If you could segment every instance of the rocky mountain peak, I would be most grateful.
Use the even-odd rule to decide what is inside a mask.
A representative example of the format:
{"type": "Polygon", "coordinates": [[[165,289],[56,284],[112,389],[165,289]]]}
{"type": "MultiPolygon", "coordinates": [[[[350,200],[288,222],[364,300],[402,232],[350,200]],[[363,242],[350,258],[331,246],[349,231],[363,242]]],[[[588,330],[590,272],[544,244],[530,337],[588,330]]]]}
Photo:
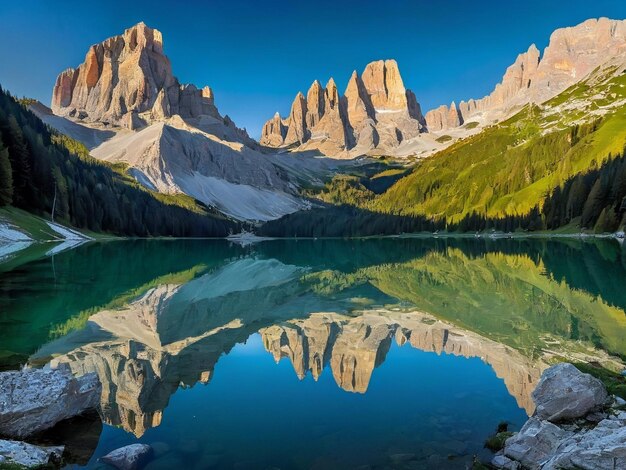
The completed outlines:
{"type": "MultiPolygon", "coordinates": [[[[584,78],[599,66],[616,57],[624,56],[626,52],[626,20],[612,20],[605,18],[588,20],[578,25],[555,30],[552,34],[548,45],[542,55],[535,44],[531,44],[527,51],[518,55],[514,63],[508,67],[500,83],[498,83],[491,94],[481,99],[460,103],[461,122],[467,121],[471,118],[486,124],[509,116],[528,103],[543,103],[584,78]]],[[[428,112],[434,114],[430,116],[431,123],[435,122],[434,126],[428,126],[429,131],[436,131],[441,129],[434,118],[441,109],[428,112]]]]}
{"type": "Polygon", "coordinates": [[[396,60],[380,60],[367,65],[363,73],[363,82],[372,102],[373,107],[377,110],[403,110],[407,108],[406,90],[401,77],[396,60]]]}
{"type": "Polygon", "coordinates": [[[328,81],[324,91],[325,105],[325,109],[333,109],[337,107],[339,102],[339,96],[337,87],[333,78],[331,77],[328,81]]]}
{"type": "Polygon", "coordinates": [[[163,40],[161,32],[142,22],[124,31],[121,35],[112,37],[90,47],[83,63],[76,68],[67,69],[58,76],[53,90],[52,109],[56,114],[88,122],[95,122],[116,126],[141,127],[152,122],[170,117],[177,114],[184,118],[193,118],[203,115],[220,116],[214,105],[213,91],[208,87],[199,89],[192,85],[181,85],[172,73],[170,61],[163,53],[163,40]]]}
{"type": "Polygon", "coordinates": [[[368,64],[361,76],[356,70],[352,73],[345,90],[344,95],[340,96],[334,79],[330,78],[324,88],[316,79],[309,89],[305,100],[298,93],[289,117],[282,123],[288,128],[287,137],[281,142],[276,133],[277,125],[275,118],[267,122],[263,129],[261,143],[268,146],[277,147],[298,144],[304,148],[314,148],[333,155],[351,150],[358,146],[357,153],[364,149],[383,147],[390,148],[397,147],[403,140],[417,136],[423,124],[421,109],[413,93],[405,89],[396,60],[378,60],[368,64]],[[303,126],[300,109],[305,109],[303,126]]]}

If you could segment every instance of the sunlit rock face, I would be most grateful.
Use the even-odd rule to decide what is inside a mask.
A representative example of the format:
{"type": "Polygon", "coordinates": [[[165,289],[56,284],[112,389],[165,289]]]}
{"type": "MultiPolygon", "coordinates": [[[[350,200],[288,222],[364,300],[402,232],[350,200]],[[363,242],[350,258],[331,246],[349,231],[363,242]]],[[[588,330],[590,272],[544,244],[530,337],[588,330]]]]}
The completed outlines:
{"type": "MultiPolygon", "coordinates": [[[[180,84],[173,74],[170,62],[163,50],[163,38],[159,31],[140,23],[122,33],[90,47],[82,64],[75,69],[67,69],[59,75],[53,90],[52,113],[38,111],[40,118],[49,125],[86,145],[94,157],[100,160],[128,165],[128,173],[146,188],[168,194],[186,194],[228,216],[239,220],[262,221],[274,219],[309,206],[297,194],[297,177],[260,152],[258,143],[249,137],[246,130],[238,128],[228,116],[222,116],[216,109],[212,88],[180,84]]],[[[268,135],[278,135],[281,142],[288,136],[279,119],[275,127],[268,125],[268,135]]],[[[294,126],[288,135],[296,140],[302,138],[294,126]]],[[[305,108],[293,111],[304,120],[305,108]]]]}
{"type": "Polygon", "coordinates": [[[142,22],[128,29],[121,35],[112,37],[90,47],[82,64],[75,69],[67,69],[58,76],[52,95],[52,109],[57,114],[80,118],[89,121],[100,121],[135,128],[145,123],[179,114],[183,117],[197,117],[201,115],[218,116],[212,91],[209,87],[199,89],[192,85],[181,85],[172,73],[170,61],[163,53],[163,40],[160,32],[147,26],[142,22]]]}
{"type": "Polygon", "coordinates": [[[324,88],[316,79],[306,94],[298,93],[292,105],[289,116],[283,120],[278,113],[264,125],[260,143],[269,147],[298,147],[303,150],[316,149],[330,155],[349,155],[374,149],[384,152],[400,145],[403,141],[417,136],[424,125],[420,107],[413,93],[405,88],[397,64],[394,60],[380,60],[368,64],[361,75],[354,70],[343,96],[339,96],[335,82],[332,77],[324,88]]]}
{"type": "Polygon", "coordinates": [[[265,347],[277,361],[286,356],[291,361],[299,378],[303,379],[309,370],[316,380],[324,367],[328,365],[338,386],[349,392],[365,393],[371,380],[374,369],[384,361],[393,341],[402,346],[408,343],[414,348],[439,354],[445,353],[469,358],[478,357],[491,366],[498,377],[503,379],[509,391],[530,415],[534,409],[531,393],[539,379],[541,372],[546,366],[543,362],[530,360],[511,348],[418,312],[403,313],[384,310],[365,312],[361,315],[354,317],[331,313],[317,313],[304,320],[294,320],[260,330],[265,347]]]}
{"type": "Polygon", "coordinates": [[[333,114],[333,119],[325,119],[329,112],[329,106],[320,110],[319,97],[322,91],[328,92],[330,84],[324,91],[316,80],[306,98],[299,92],[287,120],[276,116],[265,125],[262,133],[261,144],[271,147],[283,147],[318,150],[324,154],[336,157],[353,157],[366,154],[374,155],[383,153],[390,155],[429,154],[449,144],[436,141],[436,137],[449,131],[453,137],[465,137],[510,116],[529,103],[543,103],[583,79],[596,68],[618,58],[626,58],[626,20],[613,20],[602,18],[588,20],[576,26],[556,30],[551,36],[549,44],[542,55],[534,43],[508,67],[501,80],[487,97],[438,106],[423,115],[414,93],[406,89],[396,62],[392,60],[370,62],[360,76],[355,70],[350,78],[344,94],[339,101],[339,112],[333,114]],[[470,121],[476,124],[465,130],[464,125],[470,121]],[[277,132],[280,127],[286,132],[277,132]]]}
{"type": "Polygon", "coordinates": [[[558,29],[552,33],[549,43],[542,55],[533,43],[526,52],[520,54],[512,65],[508,67],[500,83],[498,83],[491,94],[481,99],[462,101],[456,111],[454,105],[441,107],[426,113],[428,131],[436,131],[452,129],[471,120],[487,124],[511,115],[522,106],[528,103],[539,104],[557,95],[584,78],[599,66],[626,54],[626,20],[612,20],[605,18],[588,20],[576,26],[558,29]],[[460,123],[454,116],[459,113],[460,123]]]}

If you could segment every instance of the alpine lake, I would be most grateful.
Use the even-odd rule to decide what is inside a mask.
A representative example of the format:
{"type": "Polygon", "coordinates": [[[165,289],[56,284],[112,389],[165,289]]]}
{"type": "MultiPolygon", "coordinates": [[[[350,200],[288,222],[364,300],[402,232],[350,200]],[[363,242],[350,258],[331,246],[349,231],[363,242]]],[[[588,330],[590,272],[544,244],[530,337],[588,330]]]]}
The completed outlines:
{"type": "Polygon", "coordinates": [[[626,251],[617,240],[582,239],[397,238],[344,240],[270,240],[244,245],[226,240],[128,240],[88,243],[67,251],[55,252],[49,244],[36,244],[0,261],[0,370],[67,364],[75,375],[96,372],[103,386],[99,413],[59,425],[48,438],[65,443],[74,463],[67,468],[109,468],[97,459],[117,448],[138,442],[152,445],[154,455],[144,469],[371,469],[468,468],[475,457],[488,461],[491,455],[484,442],[504,422],[517,431],[533,411],[531,393],[545,367],[560,361],[587,363],[618,372],[624,369],[622,358],[626,357],[626,251]]]}

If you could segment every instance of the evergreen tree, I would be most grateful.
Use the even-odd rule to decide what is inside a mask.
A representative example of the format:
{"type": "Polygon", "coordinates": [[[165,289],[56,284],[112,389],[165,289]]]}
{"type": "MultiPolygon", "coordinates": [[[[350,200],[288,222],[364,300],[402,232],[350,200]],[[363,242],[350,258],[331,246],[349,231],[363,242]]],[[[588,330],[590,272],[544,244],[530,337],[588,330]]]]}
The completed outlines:
{"type": "Polygon", "coordinates": [[[9,157],[8,149],[4,146],[0,138],[0,206],[8,205],[12,203],[13,189],[13,182],[11,165],[9,157]]]}
{"type": "Polygon", "coordinates": [[[22,131],[14,115],[10,115],[8,119],[8,134],[7,145],[9,149],[9,157],[11,162],[14,191],[13,201],[15,205],[25,208],[27,205],[29,190],[31,187],[31,181],[29,153],[22,131]]]}

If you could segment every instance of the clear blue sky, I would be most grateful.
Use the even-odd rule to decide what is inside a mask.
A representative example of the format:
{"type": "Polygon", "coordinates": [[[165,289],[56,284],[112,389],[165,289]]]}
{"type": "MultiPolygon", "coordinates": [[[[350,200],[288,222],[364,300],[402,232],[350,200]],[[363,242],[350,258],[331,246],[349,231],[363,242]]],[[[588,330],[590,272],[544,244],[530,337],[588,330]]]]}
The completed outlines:
{"type": "Polygon", "coordinates": [[[543,51],[554,28],[576,24],[590,17],[626,18],[626,0],[524,0],[516,1],[459,0],[311,1],[288,0],[280,1],[243,0],[167,2],[163,1],[100,0],[84,1],[2,1],[0,12],[0,84],[16,95],[34,97],[49,105],[55,77],[63,69],[81,64],[90,45],[116,34],[140,21],[163,32],[165,51],[180,82],[213,87],[220,112],[231,116],[239,126],[247,127],[252,136],[258,137],[263,122],[277,111],[286,115],[297,90],[305,92],[316,77],[324,83],[332,75],[342,92],[353,69],[361,71],[369,61],[384,58],[397,59],[406,86],[414,91],[424,110],[455,100],[482,97],[490,91],[516,56],[534,42],[543,51]]]}

